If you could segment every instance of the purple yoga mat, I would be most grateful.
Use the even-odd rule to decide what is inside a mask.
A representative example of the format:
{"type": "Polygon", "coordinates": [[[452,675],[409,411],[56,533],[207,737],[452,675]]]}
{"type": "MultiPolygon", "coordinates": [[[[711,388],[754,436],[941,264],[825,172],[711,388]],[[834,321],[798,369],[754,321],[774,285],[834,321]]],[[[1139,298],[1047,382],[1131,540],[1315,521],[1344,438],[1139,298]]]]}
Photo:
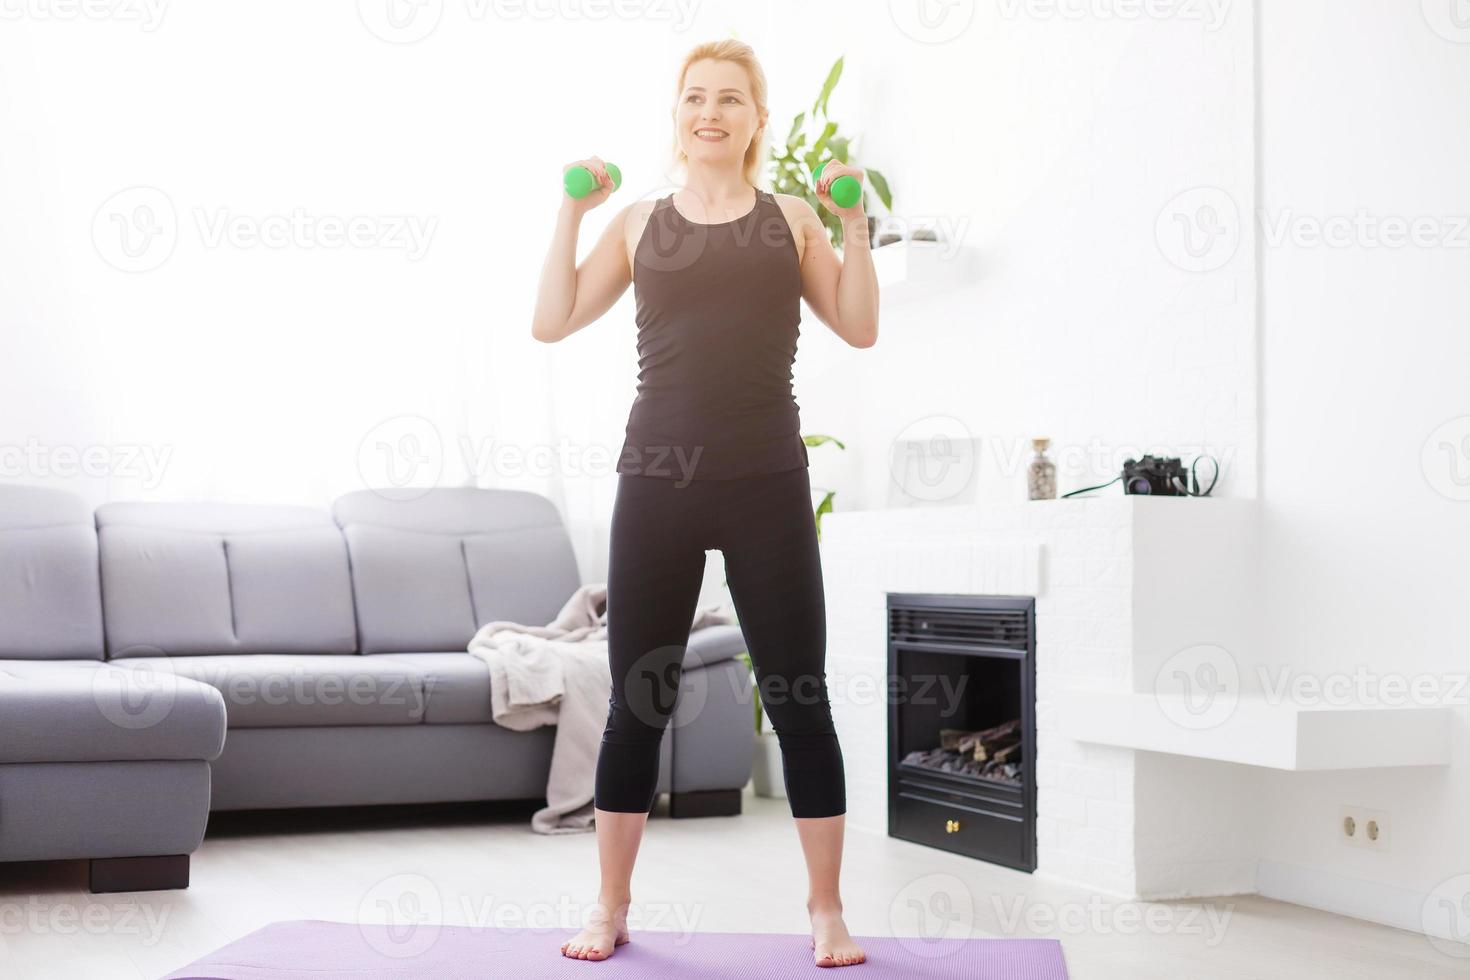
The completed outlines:
{"type": "Polygon", "coordinates": [[[410,928],[310,920],[273,922],[161,979],[168,980],[403,980],[425,976],[445,980],[484,980],[497,977],[698,980],[776,980],[796,976],[842,977],[848,979],[927,978],[941,980],[1068,980],[1059,941],[1047,939],[924,940],[857,936],[868,956],[865,963],[841,967],[816,967],[807,934],[689,933],[639,930],[607,960],[585,961],[563,957],[558,947],[577,930],[501,929],[422,925],[410,928]]]}

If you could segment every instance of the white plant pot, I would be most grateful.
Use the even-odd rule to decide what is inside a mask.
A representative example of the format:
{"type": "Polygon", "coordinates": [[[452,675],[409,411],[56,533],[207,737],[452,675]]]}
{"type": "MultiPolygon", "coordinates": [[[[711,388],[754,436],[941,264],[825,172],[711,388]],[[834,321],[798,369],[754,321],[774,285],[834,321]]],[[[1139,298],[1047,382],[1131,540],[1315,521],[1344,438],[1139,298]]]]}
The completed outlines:
{"type": "Polygon", "coordinates": [[[769,798],[786,798],[782,759],[778,737],[774,732],[759,732],[757,738],[753,771],[753,786],[757,796],[769,798]]]}

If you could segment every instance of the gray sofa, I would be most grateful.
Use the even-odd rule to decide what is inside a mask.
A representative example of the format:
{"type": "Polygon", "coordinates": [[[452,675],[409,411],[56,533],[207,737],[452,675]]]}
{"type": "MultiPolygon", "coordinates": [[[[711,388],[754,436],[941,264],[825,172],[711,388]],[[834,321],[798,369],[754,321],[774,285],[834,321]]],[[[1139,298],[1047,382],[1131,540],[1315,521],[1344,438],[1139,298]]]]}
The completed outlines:
{"type": "MultiPolygon", "coordinates": [[[[502,490],[360,491],[338,499],[330,512],[306,507],[163,503],[108,503],[92,512],[68,494],[26,487],[0,486],[0,861],[88,858],[93,891],[184,887],[211,810],[543,798],[555,729],[515,732],[493,724],[488,670],[464,649],[479,625],[492,620],[549,623],[581,581],[566,530],[552,502],[532,493],[502,490]]],[[[746,648],[737,624],[692,632],[685,655],[685,690],[664,741],[659,784],[675,817],[738,813],[754,750],[750,676],[737,655],[746,648]]]]}

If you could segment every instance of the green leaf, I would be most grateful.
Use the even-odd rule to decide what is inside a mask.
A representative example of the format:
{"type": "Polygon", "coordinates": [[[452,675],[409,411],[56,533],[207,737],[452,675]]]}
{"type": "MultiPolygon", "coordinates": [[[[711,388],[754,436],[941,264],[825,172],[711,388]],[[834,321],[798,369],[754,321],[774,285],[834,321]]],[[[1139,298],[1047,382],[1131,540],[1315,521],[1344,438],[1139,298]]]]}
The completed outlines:
{"type": "Polygon", "coordinates": [[[834,158],[845,164],[849,162],[849,145],[850,141],[847,137],[835,136],[828,142],[828,148],[834,158]]]}
{"type": "Polygon", "coordinates": [[[811,112],[815,113],[820,110],[824,116],[827,111],[827,104],[831,94],[841,76],[845,57],[839,57],[832,67],[811,112]]]}
{"type": "Polygon", "coordinates": [[[832,501],[835,495],[835,491],[828,491],[823,500],[816,510],[814,519],[815,521],[818,540],[820,540],[821,534],[821,518],[825,513],[829,513],[833,512],[832,501]]]}
{"type": "Polygon", "coordinates": [[[789,134],[786,141],[786,146],[791,147],[798,145],[794,142],[800,133],[805,121],[806,113],[802,112],[797,115],[794,120],[789,134]]]}
{"type": "Polygon", "coordinates": [[[828,121],[817,141],[813,145],[811,154],[816,157],[820,157],[832,136],[835,135],[837,128],[837,122],[828,121]]]}
{"type": "Polygon", "coordinates": [[[805,444],[809,447],[816,447],[829,442],[836,444],[840,448],[845,450],[845,444],[833,436],[822,434],[814,434],[812,435],[806,435],[802,437],[805,444]]]}
{"type": "Polygon", "coordinates": [[[887,210],[891,212],[893,207],[891,192],[887,181],[883,174],[874,168],[865,168],[865,176],[877,194],[887,210]]]}

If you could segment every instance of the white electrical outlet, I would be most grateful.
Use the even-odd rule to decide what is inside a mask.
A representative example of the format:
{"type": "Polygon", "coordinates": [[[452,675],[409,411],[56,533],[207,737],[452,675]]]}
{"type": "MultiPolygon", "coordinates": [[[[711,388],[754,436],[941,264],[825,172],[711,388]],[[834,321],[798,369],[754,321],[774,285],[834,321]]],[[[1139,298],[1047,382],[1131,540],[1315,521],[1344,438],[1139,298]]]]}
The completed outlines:
{"type": "Polygon", "coordinates": [[[1388,812],[1360,807],[1343,805],[1340,809],[1337,831],[1339,838],[1345,845],[1383,852],[1389,851],[1390,842],[1390,825],[1388,812]]]}

